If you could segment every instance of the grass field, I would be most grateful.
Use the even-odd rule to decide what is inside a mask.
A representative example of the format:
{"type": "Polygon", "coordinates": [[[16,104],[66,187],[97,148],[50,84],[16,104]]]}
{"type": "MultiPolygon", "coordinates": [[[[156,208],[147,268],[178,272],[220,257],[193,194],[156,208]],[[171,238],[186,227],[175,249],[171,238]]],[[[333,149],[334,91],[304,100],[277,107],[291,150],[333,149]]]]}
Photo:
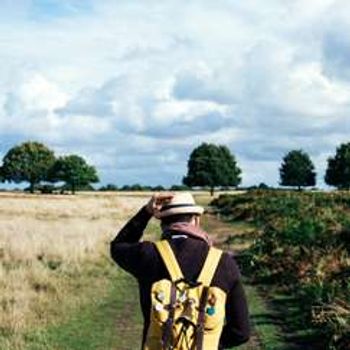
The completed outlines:
{"type": "Polygon", "coordinates": [[[101,195],[84,194],[76,196],[43,196],[16,194],[1,194],[0,199],[0,349],[4,350],[25,349],[28,342],[25,335],[29,332],[64,322],[74,311],[101,299],[110,293],[110,284],[116,270],[109,259],[109,242],[127,218],[145,202],[145,198],[135,197],[122,197],[109,193],[101,195]]]}
{"type": "MultiPolygon", "coordinates": [[[[129,217],[145,203],[151,193],[81,193],[75,196],[65,195],[44,196],[5,193],[0,195],[0,350],[131,350],[139,348],[141,339],[142,323],[138,300],[138,292],[136,282],[128,275],[116,267],[109,257],[109,242],[129,217]]],[[[253,286],[247,286],[247,294],[251,308],[252,321],[255,325],[255,331],[250,343],[242,346],[242,350],[279,349],[278,327],[268,319],[268,306],[253,286]]],[[[234,235],[244,232],[249,235],[250,227],[245,224],[225,224],[208,216],[204,219],[203,226],[211,231],[218,244],[227,249],[244,250],[247,244],[234,235]]],[[[157,222],[153,220],[148,227],[144,238],[153,240],[158,237],[159,229],[157,222]]],[[[204,206],[209,202],[210,196],[206,192],[196,193],[196,200],[204,206]]]]}

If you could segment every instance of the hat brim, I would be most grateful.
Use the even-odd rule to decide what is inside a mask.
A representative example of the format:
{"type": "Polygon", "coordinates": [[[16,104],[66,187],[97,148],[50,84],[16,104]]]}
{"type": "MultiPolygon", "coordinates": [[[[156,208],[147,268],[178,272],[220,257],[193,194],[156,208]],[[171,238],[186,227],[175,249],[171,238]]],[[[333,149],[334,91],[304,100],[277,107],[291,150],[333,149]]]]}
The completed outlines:
{"type": "Polygon", "coordinates": [[[185,214],[193,214],[202,215],[204,211],[204,208],[200,206],[192,206],[188,207],[170,208],[168,209],[157,213],[157,218],[159,219],[170,216],[174,215],[185,214]]]}

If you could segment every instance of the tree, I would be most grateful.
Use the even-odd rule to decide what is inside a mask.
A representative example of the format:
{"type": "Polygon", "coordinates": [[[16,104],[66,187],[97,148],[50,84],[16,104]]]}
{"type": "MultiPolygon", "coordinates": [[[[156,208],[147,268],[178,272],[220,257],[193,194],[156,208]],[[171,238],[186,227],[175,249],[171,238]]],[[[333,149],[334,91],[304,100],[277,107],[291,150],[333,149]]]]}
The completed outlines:
{"type": "Polygon", "coordinates": [[[183,179],[183,183],[188,186],[206,186],[210,187],[211,195],[213,195],[216,186],[237,186],[241,181],[241,170],[238,166],[234,156],[226,146],[213,144],[203,143],[192,151],[188,163],[188,173],[183,179]]]}
{"type": "Polygon", "coordinates": [[[119,190],[117,185],[110,183],[107,184],[107,185],[100,187],[99,191],[117,191],[119,190]]]}
{"type": "Polygon", "coordinates": [[[328,158],[328,165],[325,176],[325,182],[329,185],[335,186],[339,189],[350,189],[350,143],[345,143],[347,144],[342,144],[336,149],[336,153],[334,157],[328,158]]]}
{"type": "Polygon", "coordinates": [[[170,187],[170,191],[188,191],[189,189],[190,188],[186,185],[173,185],[170,187]]]}
{"type": "Polygon", "coordinates": [[[308,154],[301,150],[293,150],[288,153],[284,156],[280,170],[280,177],[282,186],[293,186],[298,187],[298,191],[304,186],[314,186],[316,183],[316,175],[313,164],[308,154]]]}
{"type": "Polygon", "coordinates": [[[85,160],[81,157],[77,155],[69,155],[67,156],[63,156],[58,158],[54,164],[50,172],[50,180],[53,182],[60,181],[64,181],[71,190],[74,195],[76,190],[77,189],[88,186],[91,183],[95,183],[99,181],[99,179],[95,167],[88,165],[85,160]]]}
{"type": "Polygon", "coordinates": [[[55,161],[54,153],[43,144],[36,142],[27,142],[14,147],[7,152],[3,159],[3,165],[1,168],[1,174],[2,180],[12,182],[19,183],[25,181],[29,182],[30,186],[30,192],[33,193],[36,185],[47,178],[49,170],[55,161]]]}

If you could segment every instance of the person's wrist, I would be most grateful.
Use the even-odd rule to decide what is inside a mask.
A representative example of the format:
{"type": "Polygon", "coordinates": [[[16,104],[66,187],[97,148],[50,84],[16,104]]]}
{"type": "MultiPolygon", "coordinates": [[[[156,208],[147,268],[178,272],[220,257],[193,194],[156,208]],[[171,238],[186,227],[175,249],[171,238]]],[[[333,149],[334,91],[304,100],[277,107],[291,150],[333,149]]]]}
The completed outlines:
{"type": "Polygon", "coordinates": [[[145,204],[144,209],[150,216],[153,216],[153,210],[148,206],[150,205],[146,205],[145,204]]]}

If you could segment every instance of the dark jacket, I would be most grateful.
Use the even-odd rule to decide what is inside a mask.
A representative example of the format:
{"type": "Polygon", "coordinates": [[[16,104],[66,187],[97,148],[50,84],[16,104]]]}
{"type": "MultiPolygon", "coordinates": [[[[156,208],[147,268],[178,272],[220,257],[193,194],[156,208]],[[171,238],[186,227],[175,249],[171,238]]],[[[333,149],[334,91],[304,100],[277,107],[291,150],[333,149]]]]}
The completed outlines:
{"type": "MultiPolygon", "coordinates": [[[[151,216],[143,207],[121,230],[111,244],[111,254],[115,262],[121,267],[133,275],[138,280],[140,293],[140,301],[144,319],[143,344],[145,339],[149,325],[151,304],[150,291],[153,283],[169,276],[165,266],[154,244],[148,241],[139,242],[151,216]]],[[[212,282],[212,286],[219,287],[227,293],[226,312],[226,322],[221,337],[220,348],[228,348],[239,345],[249,340],[249,322],[247,304],[240,278],[239,270],[233,258],[225,252],[220,261],[212,282]]],[[[204,241],[188,237],[184,238],[170,239],[169,241],[185,277],[190,280],[196,280],[204,263],[209,247],[204,241]]]]}

